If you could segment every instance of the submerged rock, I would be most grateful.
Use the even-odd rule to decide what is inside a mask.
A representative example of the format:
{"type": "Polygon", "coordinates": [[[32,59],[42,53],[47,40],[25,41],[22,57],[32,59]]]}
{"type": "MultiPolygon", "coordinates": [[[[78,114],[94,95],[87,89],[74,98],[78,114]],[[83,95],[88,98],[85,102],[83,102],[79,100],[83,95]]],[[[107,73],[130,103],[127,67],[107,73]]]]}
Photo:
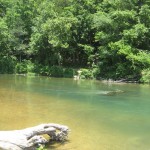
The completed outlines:
{"type": "Polygon", "coordinates": [[[121,90],[116,90],[114,91],[108,91],[106,94],[106,95],[111,96],[123,93],[125,92],[121,90]]]}
{"type": "Polygon", "coordinates": [[[116,90],[114,91],[104,91],[102,94],[102,95],[111,96],[123,93],[125,92],[121,90],[116,90]]]}

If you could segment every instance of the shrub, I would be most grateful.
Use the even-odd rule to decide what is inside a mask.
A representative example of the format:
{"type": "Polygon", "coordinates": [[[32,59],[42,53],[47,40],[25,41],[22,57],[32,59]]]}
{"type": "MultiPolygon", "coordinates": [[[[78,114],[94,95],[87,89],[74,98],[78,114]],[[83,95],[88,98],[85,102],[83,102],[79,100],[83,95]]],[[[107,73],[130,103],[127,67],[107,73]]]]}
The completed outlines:
{"type": "Polygon", "coordinates": [[[15,68],[16,72],[17,73],[22,74],[27,73],[27,62],[25,61],[23,61],[19,63],[18,62],[15,68]]]}
{"type": "Polygon", "coordinates": [[[64,70],[64,74],[63,72],[64,76],[64,77],[68,78],[72,78],[74,75],[74,70],[71,68],[67,68],[65,69],[64,70]]]}
{"type": "Polygon", "coordinates": [[[40,75],[49,76],[50,74],[50,70],[49,66],[42,66],[40,69],[39,75],[40,73],[40,75]]]}
{"type": "Polygon", "coordinates": [[[50,76],[53,77],[63,77],[63,68],[60,66],[52,66],[50,69],[50,76]]]}
{"type": "Polygon", "coordinates": [[[92,74],[94,75],[91,75],[95,78],[99,78],[98,77],[100,73],[100,68],[96,67],[95,67],[93,68],[92,69],[92,74]]]}
{"type": "Polygon", "coordinates": [[[34,71],[35,66],[34,63],[33,63],[29,60],[26,61],[27,65],[27,71],[31,73],[35,72],[34,71]]]}
{"type": "Polygon", "coordinates": [[[40,74],[40,71],[42,67],[43,66],[37,63],[34,63],[34,65],[33,72],[39,74],[40,74]]]}
{"type": "Polygon", "coordinates": [[[150,83],[150,69],[144,69],[142,72],[142,76],[140,80],[142,82],[146,83],[150,83]]]}
{"type": "Polygon", "coordinates": [[[93,74],[91,70],[87,69],[80,69],[81,73],[81,74],[80,78],[83,79],[92,79],[93,78],[93,74]]]}
{"type": "Polygon", "coordinates": [[[15,65],[16,61],[15,57],[7,56],[0,56],[0,73],[3,73],[1,74],[6,73],[14,73],[15,69],[15,65]]]}
{"type": "Polygon", "coordinates": [[[31,72],[36,74],[37,76],[37,74],[45,76],[49,76],[50,74],[50,67],[48,66],[44,66],[40,64],[36,63],[33,64],[32,62],[29,67],[30,68],[29,73],[31,70],[31,72]]]}

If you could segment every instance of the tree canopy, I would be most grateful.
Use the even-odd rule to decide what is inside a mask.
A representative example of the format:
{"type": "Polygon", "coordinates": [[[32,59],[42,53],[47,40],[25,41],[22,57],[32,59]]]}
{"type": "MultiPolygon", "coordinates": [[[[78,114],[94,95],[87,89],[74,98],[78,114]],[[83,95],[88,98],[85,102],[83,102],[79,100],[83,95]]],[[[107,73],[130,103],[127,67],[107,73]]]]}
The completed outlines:
{"type": "Polygon", "coordinates": [[[88,68],[92,73],[96,70],[94,77],[99,78],[126,79],[131,78],[142,79],[143,73],[149,76],[150,70],[150,15],[150,0],[50,0],[0,0],[0,59],[1,73],[12,73],[15,69],[16,65],[29,61],[35,65],[34,71],[40,68],[46,68],[44,72],[48,71],[50,67],[54,66],[68,68],[88,68]]]}

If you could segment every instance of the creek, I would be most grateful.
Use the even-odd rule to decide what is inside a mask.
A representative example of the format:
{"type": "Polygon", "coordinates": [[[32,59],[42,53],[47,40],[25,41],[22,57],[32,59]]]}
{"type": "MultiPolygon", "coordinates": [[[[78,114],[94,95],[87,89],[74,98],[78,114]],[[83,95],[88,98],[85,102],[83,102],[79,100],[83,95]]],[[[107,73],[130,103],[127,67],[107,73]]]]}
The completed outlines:
{"type": "Polygon", "coordinates": [[[66,125],[70,127],[71,131],[67,143],[62,143],[49,145],[48,149],[55,150],[148,150],[150,146],[149,138],[150,140],[150,85],[135,84],[127,83],[111,83],[92,80],[79,80],[59,78],[37,77],[31,77],[11,75],[0,75],[0,130],[10,130],[26,128],[43,123],[57,123],[66,125]],[[108,94],[109,92],[113,92],[113,94],[108,94]]]}

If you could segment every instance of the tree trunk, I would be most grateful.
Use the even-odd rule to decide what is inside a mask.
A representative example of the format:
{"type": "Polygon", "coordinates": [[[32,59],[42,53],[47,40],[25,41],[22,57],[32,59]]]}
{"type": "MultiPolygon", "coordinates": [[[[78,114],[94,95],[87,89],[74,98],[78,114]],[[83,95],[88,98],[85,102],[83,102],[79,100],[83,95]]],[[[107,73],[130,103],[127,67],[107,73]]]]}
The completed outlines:
{"type": "Polygon", "coordinates": [[[33,127],[20,130],[4,131],[0,131],[0,149],[5,150],[34,150],[41,145],[44,144],[48,143],[48,139],[47,141],[42,135],[46,134],[50,136],[50,140],[61,141],[67,140],[66,139],[68,134],[69,128],[66,126],[58,124],[50,123],[48,124],[43,124],[33,127]]]}

